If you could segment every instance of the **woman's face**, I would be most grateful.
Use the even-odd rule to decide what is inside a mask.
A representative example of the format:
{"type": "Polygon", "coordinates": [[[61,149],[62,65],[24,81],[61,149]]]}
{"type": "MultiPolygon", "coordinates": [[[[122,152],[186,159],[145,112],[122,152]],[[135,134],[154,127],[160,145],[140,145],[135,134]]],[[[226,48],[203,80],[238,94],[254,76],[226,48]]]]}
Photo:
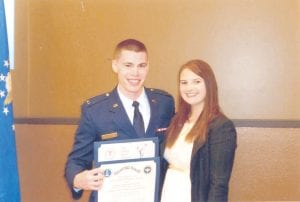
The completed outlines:
{"type": "Polygon", "coordinates": [[[180,92],[181,97],[189,104],[193,107],[200,106],[198,107],[202,107],[204,106],[204,102],[206,95],[206,88],[205,84],[204,79],[193,72],[189,69],[186,68],[181,72],[180,77],[180,82],[179,86],[180,92]]]}

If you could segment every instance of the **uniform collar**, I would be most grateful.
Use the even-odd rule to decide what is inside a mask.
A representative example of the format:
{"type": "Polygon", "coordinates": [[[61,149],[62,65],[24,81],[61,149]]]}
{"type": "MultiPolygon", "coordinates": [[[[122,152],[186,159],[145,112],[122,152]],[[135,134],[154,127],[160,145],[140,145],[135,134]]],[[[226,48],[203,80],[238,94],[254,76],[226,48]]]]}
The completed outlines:
{"type": "MultiPolygon", "coordinates": [[[[121,101],[123,104],[124,105],[128,106],[130,105],[131,107],[134,100],[131,99],[127,97],[120,91],[119,86],[117,88],[117,92],[121,101]]],[[[145,106],[145,103],[149,102],[148,101],[147,95],[146,94],[145,89],[144,87],[141,94],[135,101],[139,102],[141,107],[145,106]]]]}

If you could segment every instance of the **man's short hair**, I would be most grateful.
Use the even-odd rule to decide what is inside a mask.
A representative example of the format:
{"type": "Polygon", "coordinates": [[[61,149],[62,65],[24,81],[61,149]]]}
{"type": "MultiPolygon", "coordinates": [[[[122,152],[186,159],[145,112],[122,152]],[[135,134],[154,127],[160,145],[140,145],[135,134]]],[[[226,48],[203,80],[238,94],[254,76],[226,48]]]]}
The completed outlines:
{"type": "Polygon", "coordinates": [[[137,52],[145,52],[147,55],[147,50],[144,44],[141,42],[137,40],[133,39],[126,39],[117,44],[117,45],[114,51],[113,56],[114,59],[119,57],[121,51],[123,50],[127,50],[137,52]]]}

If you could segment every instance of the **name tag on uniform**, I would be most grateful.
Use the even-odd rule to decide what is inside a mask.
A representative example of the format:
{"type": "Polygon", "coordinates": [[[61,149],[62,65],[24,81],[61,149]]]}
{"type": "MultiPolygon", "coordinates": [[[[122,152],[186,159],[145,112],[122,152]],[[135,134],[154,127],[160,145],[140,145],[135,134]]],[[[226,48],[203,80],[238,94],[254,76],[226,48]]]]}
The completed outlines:
{"type": "Polygon", "coordinates": [[[102,140],[106,140],[110,139],[115,138],[118,136],[117,132],[113,132],[113,133],[102,134],[101,137],[102,140]]]}

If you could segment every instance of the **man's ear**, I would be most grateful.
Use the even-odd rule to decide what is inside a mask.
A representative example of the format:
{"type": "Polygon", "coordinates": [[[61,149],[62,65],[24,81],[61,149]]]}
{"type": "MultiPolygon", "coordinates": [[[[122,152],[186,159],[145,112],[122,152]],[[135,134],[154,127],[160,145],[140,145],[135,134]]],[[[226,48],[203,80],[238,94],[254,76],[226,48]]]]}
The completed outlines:
{"type": "Polygon", "coordinates": [[[112,60],[112,70],[116,73],[118,73],[117,61],[116,60],[112,60]]]}

